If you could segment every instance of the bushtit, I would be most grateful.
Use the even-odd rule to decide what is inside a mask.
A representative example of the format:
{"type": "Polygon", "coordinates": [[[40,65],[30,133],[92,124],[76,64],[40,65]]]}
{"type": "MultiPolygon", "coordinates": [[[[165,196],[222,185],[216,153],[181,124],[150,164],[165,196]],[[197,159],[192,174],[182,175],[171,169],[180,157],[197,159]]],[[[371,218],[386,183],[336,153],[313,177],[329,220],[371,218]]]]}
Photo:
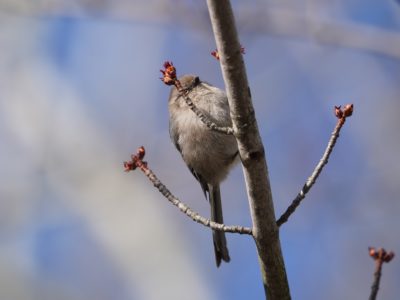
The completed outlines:
{"type": "MultiPolygon", "coordinates": [[[[170,117],[169,122],[171,138],[176,147],[181,154],[184,161],[193,175],[199,182],[206,198],[209,200],[211,207],[211,220],[219,223],[223,223],[223,218],[220,191],[220,183],[224,180],[232,166],[238,161],[238,149],[235,137],[214,131],[206,127],[203,123],[188,106],[185,101],[179,94],[177,88],[173,85],[169,99],[169,111],[170,117]]],[[[188,89],[190,90],[188,95],[196,106],[215,123],[219,126],[232,126],[228,101],[226,94],[221,90],[205,82],[203,82],[197,77],[193,75],[183,75],[179,80],[183,89],[188,89]]],[[[225,234],[223,231],[213,231],[213,240],[217,267],[221,264],[221,259],[229,263],[230,259],[225,234]]]]}

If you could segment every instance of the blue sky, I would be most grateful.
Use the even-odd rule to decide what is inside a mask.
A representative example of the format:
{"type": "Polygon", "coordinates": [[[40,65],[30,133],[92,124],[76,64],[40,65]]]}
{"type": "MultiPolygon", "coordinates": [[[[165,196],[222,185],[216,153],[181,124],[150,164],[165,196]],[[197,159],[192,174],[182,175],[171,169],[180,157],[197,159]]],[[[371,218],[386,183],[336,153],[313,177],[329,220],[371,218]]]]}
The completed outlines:
{"type": "MultiPolygon", "coordinates": [[[[1,268],[0,295],[2,299],[185,299],[189,296],[194,299],[261,299],[263,294],[254,243],[248,236],[227,235],[232,262],[215,268],[210,232],[190,220],[168,204],[139,172],[124,174],[122,164],[138,146],[144,145],[147,151],[146,158],[157,175],[178,197],[205,216],[210,212],[198,184],[190,174],[169,139],[167,101],[169,88],[161,84],[159,70],[165,60],[173,60],[179,74],[194,73],[216,86],[223,87],[219,64],[208,54],[216,47],[203,6],[189,2],[190,14],[167,19],[156,15],[127,17],[116,9],[97,14],[81,13],[18,13],[0,9],[0,137],[2,144],[0,151],[0,262],[1,268]]],[[[287,19],[273,27],[253,12],[262,13],[252,4],[235,3],[241,42],[246,48],[245,60],[260,130],[265,145],[277,216],[282,213],[304,183],[322,154],[336,121],[332,111],[334,105],[355,103],[355,115],[346,123],[329,163],[303,204],[281,231],[281,240],[293,299],[358,299],[368,297],[374,265],[367,253],[367,246],[380,246],[399,252],[399,191],[400,165],[397,160],[400,147],[399,129],[400,69],[399,26],[400,8],[395,1],[356,1],[316,2],[300,8],[289,1],[285,8],[272,1],[268,10],[274,17],[288,11],[287,19]],[[348,43],[342,36],[335,37],[324,24],[347,26],[361,33],[348,43]],[[294,15],[313,21],[305,27],[291,28],[294,15]]],[[[226,224],[251,225],[242,173],[239,165],[221,186],[226,224]]],[[[385,267],[379,297],[394,300],[399,293],[399,265],[396,259],[385,267]]]]}

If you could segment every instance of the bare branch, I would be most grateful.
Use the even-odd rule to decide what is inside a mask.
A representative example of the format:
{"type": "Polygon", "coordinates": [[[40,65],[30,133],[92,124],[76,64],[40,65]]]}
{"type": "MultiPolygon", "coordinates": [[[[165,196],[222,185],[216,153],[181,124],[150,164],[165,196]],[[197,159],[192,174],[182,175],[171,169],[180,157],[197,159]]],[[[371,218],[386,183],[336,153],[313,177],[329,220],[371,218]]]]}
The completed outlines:
{"type": "Polygon", "coordinates": [[[386,252],[386,250],[382,248],[376,249],[372,247],[369,247],[369,255],[375,260],[376,264],[374,275],[374,281],[371,287],[371,293],[369,299],[370,300],[374,300],[376,299],[379,288],[380,281],[382,270],[382,266],[384,262],[389,263],[394,257],[394,252],[386,252]]]}
{"type": "Polygon", "coordinates": [[[242,162],[253,225],[253,234],[256,244],[266,297],[271,300],[277,299],[281,300],[290,299],[289,287],[279,239],[279,232],[276,223],[271,190],[264,150],[256,121],[246,74],[232,9],[229,0],[207,0],[208,8],[220,59],[221,67],[229,103],[231,117],[240,155],[242,162]]]}
{"type": "Polygon", "coordinates": [[[144,158],[145,152],[144,147],[140,147],[137,152],[137,154],[131,156],[131,161],[127,162],[124,162],[125,171],[129,172],[138,168],[144,173],[153,184],[160,192],[170,202],[177,207],[184,213],[189,217],[196,222],[201,224],[214,230],[218,230],[231,233],[235,233],[252,235],[252,229],[247,227],[239,226],[230,226],[214,222],[200,215],[185,204],[172,194],[168,189],[156,176],[147,166],[147,163],[142,160],[144,158]]]}
{"type": "Polygon", "coordinates": [[[340,107],[335,107],[335,113],[338,118],[337,123],[331,135],[330,139],[323,155],[319,162],[310,176],[300,191],[287,209],[277,221],[277,225],[280,226],[286,222],[290,216],[294,213],[296,209],[309,191],[315,183],[318,177],[322,171],[324,166],[327,164],[334,147],[339,136],[340,131],[344,124],[347,117],[352,115],[353,109],[353,104],[349,104],[345,106],[343,112],[340,107]]]}

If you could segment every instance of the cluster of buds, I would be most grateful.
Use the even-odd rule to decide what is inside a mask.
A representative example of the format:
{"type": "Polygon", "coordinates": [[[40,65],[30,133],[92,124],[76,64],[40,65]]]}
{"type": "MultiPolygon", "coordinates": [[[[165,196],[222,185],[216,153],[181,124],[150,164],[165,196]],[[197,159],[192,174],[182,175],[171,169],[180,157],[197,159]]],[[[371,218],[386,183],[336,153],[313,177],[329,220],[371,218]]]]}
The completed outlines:
{"type": "Polygon", "coordinates": [[[388,252],[384,249],[383,248],[375,249],[374,247],[370,247],[368,248],[369,252],[369,254],[375,261],[380,260],[380,261],[388,263],[389,262],[393,259],[395,255],[393,251],[388,252]]]}
{"type": "Polygon", "coordinates": [[[145,149],[142,145],[141,147],[139,147],[136,154],[132,154],[131,157],[131,161],[127,162],[124,162],[125,173],[126,172],[127,172],[135,170],[137,168],[141,168],[142,170],[147,168],[147,163],[143,161],[143,159],[145,155],[145,149]]]}
{"type": "Polygon", "coordinates": [[[346,118],[346,117],[350,117],[353,113],[353,104],[346,104],[342,110],[341,106],[335,106],[334,109],[335,116],[339,119],[346,118]]]}
{"type": "Polygon", "coordinates": [[[160,70],[164,77],[160,78],[166,85],[175,85],[177,80],[176,69],[173,65],[173,63],[168,61],[166,61],[163,66],[164,66],[164,70],[160,70]]]}
{"type": "MultiPolygon", "coordinates": [[[[213,55],[218,61],[220,58],[220,56],[218,51],[217,49],[211,52],[212,57],[213,55]]],[[[245,54],[245,48],[241,46],[240,47],[240,52],[241,54],[245,54]]]]}

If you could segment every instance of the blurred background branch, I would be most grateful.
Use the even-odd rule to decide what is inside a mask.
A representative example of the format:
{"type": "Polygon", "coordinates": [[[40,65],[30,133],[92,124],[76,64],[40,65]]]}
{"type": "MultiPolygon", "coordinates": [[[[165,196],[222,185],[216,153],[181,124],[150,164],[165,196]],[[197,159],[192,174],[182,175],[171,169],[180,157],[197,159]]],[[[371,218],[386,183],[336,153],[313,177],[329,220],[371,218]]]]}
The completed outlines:
{"type": "MultiPolygon", "coordinates": [[[[268,35],[308,40],[331,46],[350,48],[379,54],[395,58],[400,58],[400,32],[380,27],[350,21],[334,19],[320,12],[316,3],[324,3],[324,1],[305,1],[304,9],[298,9],[298,6],[289,1],[282,5],[273,5],[279,1],[253,1],[252,4],[238,4],[237,9],[237,23],[241,33],[248,35],[268,35]]],[[[137,21],[160,24],[176,24],[199,31],[209,30],[209,18],[205,7],[197,4],[196,1],[179,0],[171,1],[160,0],[140,1],[119,0],[115,1],[105,0],[75,0],[71,1],[57,0],[45,0],[37,1],[21,0],[17,1],[9,0],[1,0],[0,5],[0,12],[5,13],[25,16],[55,18],[59,17],[70,18],[100,18],[118,22],[126,22],[137,21]]]]}

